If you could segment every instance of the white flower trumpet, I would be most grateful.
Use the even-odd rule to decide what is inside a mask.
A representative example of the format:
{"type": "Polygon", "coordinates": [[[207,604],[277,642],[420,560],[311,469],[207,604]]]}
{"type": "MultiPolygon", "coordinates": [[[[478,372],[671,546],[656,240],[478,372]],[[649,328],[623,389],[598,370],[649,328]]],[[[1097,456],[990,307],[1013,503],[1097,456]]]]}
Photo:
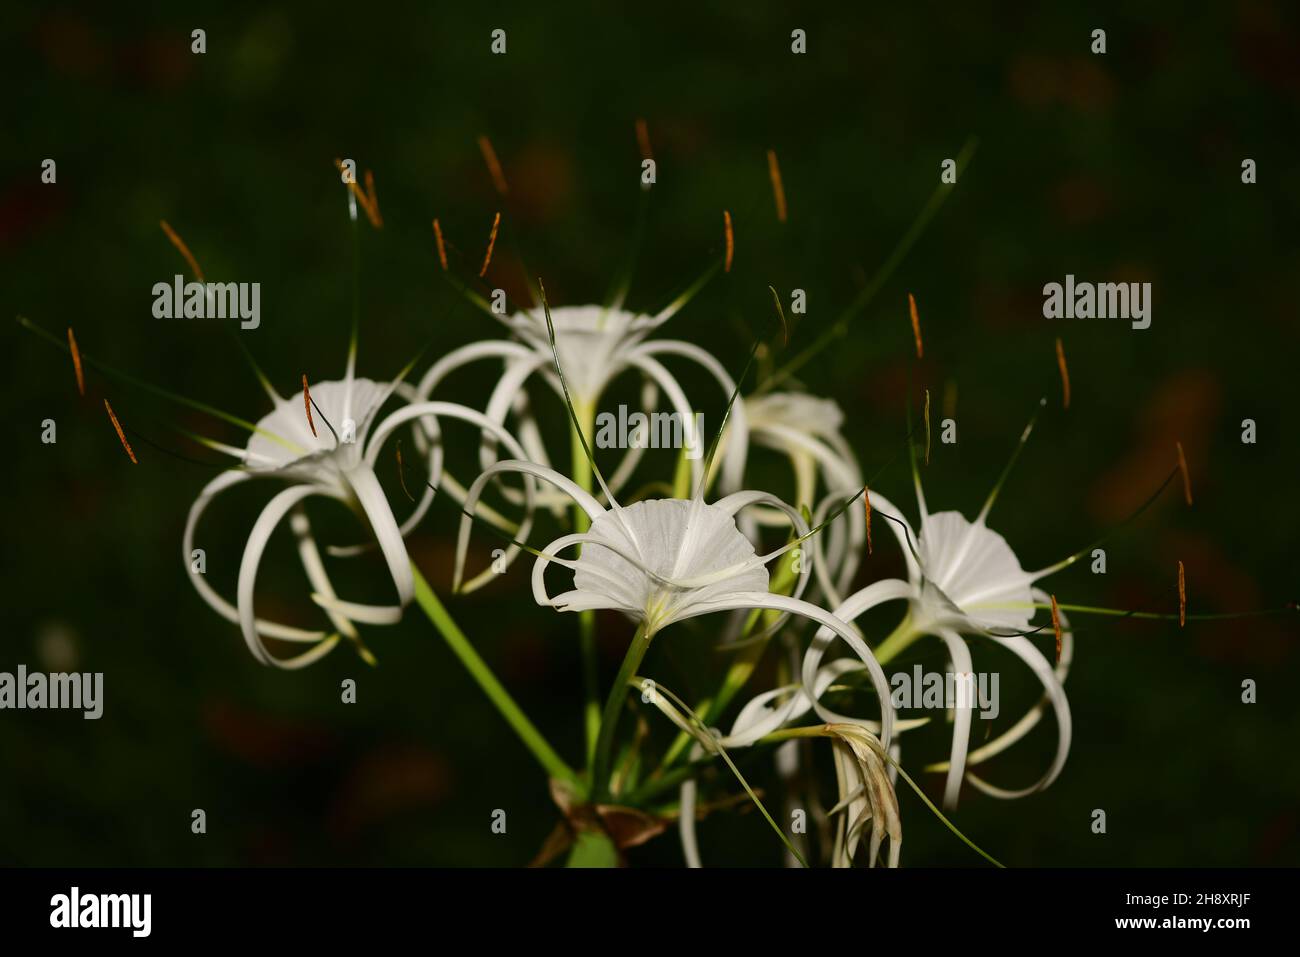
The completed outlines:
{"type": "MultiPolygon", "coordinates": [[[[643,379],[642,405],[653,410],[662,390],[677,417],[684,423],[694,423],[696,408],[662,360],[668,357],[687,359],[705,369],[729,395],[736,385],[721,363],[706,350],[683,340],[649,338],[689,301],[714,272],[715,266],[663,310],[651,315],[633,313],[616,307],[582,306],[547,309],[545,319],[523,309],[502,321],[513,338],[476,342],[451,351],[427,371],[410,397],[415,401],[425,401],[448,375],[467,365],[487,358],[504,361],[504,370],[496,382],[484,411],[491,421],[501,426],[512,413],[518,420],[517,431],[532,463],[550,467],[552,460],[543,443],[524,386],[538,374],[560,395],[562,386],[552,366],[553,352],[548,325],[554,330],[555,348],[565,370],[571,403],[582,433],[589,434],[602,396],[611,382],[627,371],[639,372],[643,379]]],[[[739,451],[727,459],[721,474],[721,488],[733,492],[741,487],[748,436],[744,408],[736,408],[730,427],[739,451]]],[[[632,475],[645,449],[633,444],[609,478],[609,490],[617,494],[632,475]]],[[[486,434],[480,449],[480,468],[488,468],[497,459],[495,437],[486,434]]],[[[567,504],[563,495],[551,490],[539,491],[539,505],[555,510],[567,504]]],[[[411,520],[417,521],[428,507],[430,493],[426,492],[411,520]]],[[[703,472],[698,457],[691,460],[692,480],[698,483],[703,472]]],[[[442,484],[455,494],[459,486],[446,474],[442,484]]],[[[516,489],[502,490],[515,505],[520,501],[516,489]]]]}
{"type": "MultiPolygon", "coordinates": [[[[795,477],[794,505],[810,509],[814,524],[821,524],[833,508],[847,496],[856,494],[863,486],[861,468],[841,432],[844,414],[835,401],[796,392],[776,392],[751,395],[744,400],[750,444],[775,449],[788,457],[795,477]]],[[[811,541],[812,562],[820,589],[830,605],[838,604],[857,572],[865,539],[865,517],[855,508],[846,515],[847,526],[836,521],[828,526],[826,534],[811,541]]],[[[780,517],[760,509],[754,512],[759,524],[771,524],[780,517]]],[[[727,455],[735,448],[743,459],[744,453],[729,437],[727,455]]]]}

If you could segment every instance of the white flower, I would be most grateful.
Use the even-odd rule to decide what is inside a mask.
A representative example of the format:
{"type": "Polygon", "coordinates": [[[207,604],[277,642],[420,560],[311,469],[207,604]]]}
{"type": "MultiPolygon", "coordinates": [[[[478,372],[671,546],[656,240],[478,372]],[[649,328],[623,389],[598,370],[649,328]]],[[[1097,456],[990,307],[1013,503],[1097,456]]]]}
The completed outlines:
{"type": "MultiPolygon", "coordinates": [[[[702,280],[658,314],[648,315],[597,306],[560,307],[549,310],[555,333],[555,349],[567,378],[574,410],[585,431],[589,431],[604,391],[615,378],[631,370],[643,376],[642,405],[648,410],[656,408],[661,390],[683,423],[694,423],[696,408],[662,360],[666,357],[686,358],[704,368],[729,396],[736,385],[722,364],[707,351],[689,342],[648,337],[673,316],[701,284],[702,280]]],[[[484,412],[494,423],[503,424],[512,412],[518,421],[517,430],[530,461],[547,467],[553,462],[544,445],[524,386],[535,375],[540,375],[563,400],[545,319],[537,310],[518,312],[503,321],[514,339],[481,341],[456,349],[434,364],[422,377],[412,397],[426,400],[449,374],[483,358],[504,360],[504,369],[493,388],[484,412]]],[[[608,480],[610,489],[616,494],[630,478],[645,449],[630,448],[608,480]]],[[[744,467],[743,453],[729,457],[722,468],[721,487],[731,492],[740,488],[744,467]]],[[[730,428],[741,450],[748,444],[745,411],[739,407],[733,411],[730,428]]],[[[481,467],[486,468],[496,460],[496,443],[486,436],[481,447],[481,467]]],[[[544,490],[538,504],[556,510],[565,504],[564,496],[544,490]]],[[[702,473],[698,456],[691,463],[693,481],[698,482],[702,473]]],[[[517,491],[505,489],[507,499],[518,504],[517,491]]]]}
{"type": "MultiPolygon", "coordinates": [[[[667,499],[647,500],[622,508],[610,494],[611,508],[605,509],[594,497],[554,470],[527,461],[505,460],[486,469],[470,487],[465,505],[472,510],[485,486],[495,475],[511,472],[534,476],[561,491],[588,515],[592,524],[587,532],[564,535],[539,550],[532,576],[534,598],[539,604],[562,611],[609,609],[623,611],[652,635],[674,622],[709,613],[745,609],[765,609],[808,618],[848,643],[865,665],[880,697],[882,716],[879,735],[887,743],[892,733],[893,711],[883,670],[858,634],[835,616],[800,598],[810,571],[803,569],[790,597],[769,592],[766,565],[793,546],[794,542],[761,556],[750,541],[737,527],[736,514],[748,507],[769,506],[786,514],[800,541],[809,531],[800,514],[772,494],[743,490],[706,505],[699,487],[693,500],[667,499]],[[552,563],[573,570],[573,588],[552,596],[545,587],[545,571],[552,563]],[[560,558],[559,552],[582,545],[577,559],[560,558]]],[[[468,516],[462,519],[456,558],[457,581],[462,574],[471,522],[468,516]]]]}
{"type": "MultiPolygon", "coordinates": [[[[413,575],[403,535],[373,468],[385,440],[401,425],[420,419],[452,418],[466,421],[502,441],[516,454],[522,454],[520,443],[480,412],[448,402],[407,403],[376,424],[377,414],[401,382],[381,383],[353,376],[354,351],[343,380],[321,382],[309,388],[313,419],[308,421],[304,398],[283,399],[267,386],[275,408],[256,423],[244,451],[211,442],[206,444],[241,458],[244,467],[224,472],[203,488],[190,510],[183,537],[182,556],[190,578],[201,597],[222,616],[238,624],[252,654],[263,664],[296,669],[320,659],[334,647],[342,634],[355,642],[366,657],[354,624],[390,625],[399,621],[414,592],[413,575]],[[384,559],[395,590],[395,602],[383,606],[340,599],[324,567],[303,503],[312,497],[332,499],[349,506],[365,521],[384,559]],[[288,483],[265,506],[248,535],[239,569],[236,600],[233,604],[211,587],[191,560],[198,523],[215,497],[233,486],[255,479],[269,479],[288,483]],[[311,597],[327,614],[336,631],[306,629],[257,618],[254,609],[255,585],[262,557],[273,532],[288,515],[301,559],[313,591],[311,597]],[[271,654],[264,638],[312,645],[307,651],[286,659],[271,654]]],[[[330,548],[335,555],[356,555],[372,545],[330,548]]],[[[429,466],[435,483],[440,475],[440,445],[429,466]]],[[[526,534],[532,511],[531,486],[525,486],[529,515],[521,529],[526,534]]]]}
{"type": "MultiPolygon", "coordinates": [[[[988,794],[1003,798],[1021,797],[1050,786],[1066,763],[1072,732],[1070,710],[1063,686],[1073,648],[1068,621],[1061,617],[1061,656],[1054,666],[1025,635],[1044,628],[1031,626],[1036,605],[1048,604],[1050,598],[1033,583],[1072,562],[1073,558],[1036,572],[1026,572],[1004,538],[984,523],[1011,465],[972,522],[957,512],[929,513],[918,475],[915,484],[920,519],[920,533],[914,534],[911,525],[891,503],[874,491],[870,492],[872,514],[885,518],[901,545],[909,578],[880,580],[852,595],[834,611],[836,616],[851,623],[868,610],[891,600],[906,600],[909,612],[901,627],[875,650],[886,660],[921,636],[933,635],[945,643],[954,675],[974,675],[971,655],[963,635],[978,635],[1006,648],[1026,663],[1044,687],[1044,698],[1006,732],[975,751],[969,752],[973,698],[954,709],[950,760],[928,767],[932,770],[947,770],[944,805],[955,808],[963,779],[988,794]],[[1003,751],[1034,727],[1050,704],[1057,721],[1057,750],[1045,774],[1031,786],[1011,790],[994,786],[966,769],[1003,751]]],[[[822,629],[803,658],[804,686],[811,687],[832,634],[822,629]]],[[[814,701],[818,714],[826,721],[846,720],[844,716],[831,717],[814,701]]],[[[1032,421],[1021,436],[1017,454],[1032,430],[1032,421]]]]}
{"type": "MultiPolygon", "coordinates": [[[[795,480],[794,504],[810,508],[814,524],[822,524],[831,510],[847,496],[857,494],[863,485],[860,467],[841,431],[844,415],[835,401],[796,392],[778,392],[753,395],[744,400],[751,447],[764,446],[784,453],[790,461],[795,480]],[[822,493],[818,499],[819,477],[822,493]]],[[[811,542],[812,562],[820,589],[831,604],[838,604],[857,572],[865,539],[865,519],[861,510],[853,509],[847,514],[847,525],[836,521],[811,542]]],[[[756,509],[755,517],[760,524],[770,524],[774,516],[756,509]]],[[[739,448],[739,443],[728,438],[727,453],[739,448]]]]}

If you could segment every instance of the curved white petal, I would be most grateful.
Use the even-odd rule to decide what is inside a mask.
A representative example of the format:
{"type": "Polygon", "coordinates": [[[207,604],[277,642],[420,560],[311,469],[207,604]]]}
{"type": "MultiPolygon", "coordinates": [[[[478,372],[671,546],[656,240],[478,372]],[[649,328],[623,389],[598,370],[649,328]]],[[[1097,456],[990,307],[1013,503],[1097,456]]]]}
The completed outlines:
{"type": "Polygon", "coordinates": [[[736,593],[705,608],[699,612],[729,610],[735,608],[770,608],[807,618],[821,625],[803,662],[803,684],[819,717],[825,722],[865,725],[861,719],[839,715],[819,703],[816,691],[817,663],[833,636],[838,636],[850,646],[866,667],[878,696],[882,714],[880,740],[886,748],[893,736],[895,716],[887,680],[881,667],[871,650],[850,625],[837,616],[807,602],[769,593],[736,593]]]}
{"type": "MultiPolygon", "coordinates": [[[[952,810],[956,808],[966,763],[969,744],[974,696],[973,686],[963,691],[959,689],[954,707],[952,745],[944,796],[945,809],[952,810]]],[[[956,681],[969,681],[973,683],[975,679],[969,649],[959,634],[947,628],[938,630],[937,634],[946,644],[956,681]]]]}
{"type": "MultiPolygon", "coordinates": [[[[333,587],[323,563],[305,511],[300,502],[292,511],[290,517],[291,528],[297,540],[300,559],[312,587],[315,591],[332,599],[336,597],[333,587]]],[[[340,633],[354,639],[359,636],[352,622],[346,616],[334,611],[327,611],[327,615],[340,633]]]]}
{"type": "Polygon", "coordinates": [[[679,831],[684,859],[687,867],[693,869],[703,868],[696,833],[697,784],[694,778],[688,778],[679,788],[679,831]]]}
{"type": "Polygon", "coordinates": [[[700,482],[702,473],[705,437],[701,435],[694,435],[695,411],[675,378],[657,361],[643,354],[639,350],[628,356],[628,363],[642,371],[662,388],[673,406],[675,414],[681,418],[684,440],[690,442],[692,437],[697,454],[695,458],[688,459],[690,467],[693,487],[700,482]]]}
{"type": "Polygon", "coordinates": [[[314,486],[298,485],[284,489],[272,498],[264,508],[250,532],[240,566],[237,589],[238,613],[239,624],[247,645],[256,659],[264,664],[279,667],[290,667],[286,663],[274,657],[265,646],[256,625],[254,610],[254,587],[262,555],[274,529],[291,509],[306,498],[314,496],[336,497],[330,492],[314,486]]]}
{"type": "MultiPolygon", "coordinates": [[[[611,492],[617,495],[630,478],[646,452],[646,445],[638,444],[627,449],[608,481],[611,492]]],[[[658,407],[659,387],[653,378],[646,378],[642,384],[641,399],[641,408],[648,410],[654,410],[658,407]]]]}
{"type": "MultiPolygon", "coordinates": [[[[728,435],[721,441],[726,442],[720,487],[725,492],[739,491],[742,486],[750,435],[747,412],[744,400],[738,399],[733,406],[728,427],[728,435]]],[[[721,387],[728,401],[737,389],[737,385],[728,371],[712,354],[694,344],[678,340],[653,339],[641,343],[635,351],[642,355],[655,355],[668,354],[677,355],[693,360],[710,372],[721,387]]]]}
{"type": "MultiPolygon", "coordinates": [[[[504,425],[506,417],[528,378],[541,367],[547,366],[549,356],[532,354],[526,357],[509,362],[490,395],[485,411],[488,418],[499,425],[504,425]]],[[[487,468],[496,461],[495,451],[496,445],[489,436],[484,436],[480,444],[480,468],[487,468]]]]}
{"type": "Polygon", "coordinates": [[[422,377],[417,388],[418,399],[427,399],[437,385],[452,371],[477,360],[487,358],[526,358],[533,354],[533,350],[518,343],[504,339],[481,341],[457,348],[438,359],[422,377]]]}
{"type": "MultiPolygon", "coordinates": [[[[232,470],[220,474],[204,487],[190,508],[182,540],[182,557],[189,579],[202,599],[221,616],[236,625],[241,620],[238,609],[219,595],[207,582],[204,574],[194,571],[191,557],[197,525],[202,516],[215,497],[229,488],[255,477],[252,473],[232,470]]],[[[310,643],[319,642],[327,636],[323,631],[303,629],[257,618],[254,624],[260,634],[277,640],[310,643]]]]}
{"type": "Polygon", "coordinates": [[[1027,638],[1021,636],[1005,637],[989,632],[989,638],[1009,649],[1028,664],[1042,683],[1054,710],[1058,727],[1057,749],[1047,772],[1034,784],[1026,788],[1013,790],[1000,788],[985,781],[968,771],[966,777],[971,784],[990,796],[1005,799],[1016,799],[1045,789],[1056,779],[1063,767],[1067,758],[1072,736],[1072,725],[1068,701],[1063,687],[1052,666],[1043,655],[1027,638]]]}
{"type": "MultiPolygon", "coordinates": [[[[513,472],[534,477],[550,484],[567,494],[588,516],[593,522],[605,512],[593,496],[567,477],[552,469],[522,460],[504,460],[494,464],[480,474],[471,485],[465,497],[464,509],[474,514],[484,488],[494,475],[513,472]]],[[[471,519],[467,514],[461,520],[458,535],[454,579],[457,589],[461,581],[468,546],[471,519]]]]}
{"type": "Polygon", "coordinates": [[[882,724],[880,737],[884,746],[888,747],[894,718],[890,691],[882,669],[869,649],[849,623],[865,611],[887,601],[910,597],[912,586],[895,578],[874,583],[851,596],[829,617],[840,626],[838,630],[830,626],[819,629],[805,654],[802,671],[803,682],[806,688],[813,689],[814,708],[821,719],[830,723],[861,724],[860,720],[851,716],[840,715],[820,704],[815,695],[815,678],[822,657],[836,635],[844,639],[869,668],[878,694],[881,698],[882,711],[889,716],[889,725],[882,724]]]}
{"type": "MultiPolygon", "coordinates": [[[[414,580],[409,557],[402,536],[382,488],[374,472],[368,465],[362,464],[343,473],[369,521],[387,565],[398,596],[398,614],[414,598],[414,580]]],[[[357,620],[362,620],[354,615],[348,614],[357,620]]]]}
{"type": "MultiPolygon", "coordinates": [[[[376,462],[381,445],[394,430],[410,421],[442,417],[460,420],[478,426],[482,432],[489,434],[503,442],[512,455],[521,460],[527,457],[522,445],[500,424],[484,413],[455,403],[431,401],[411,404],[396,411],[376,426],[367,449],[366,460],[372,466],[376,462]]],[[[532,476],[524,475],[524,498],[525,514],[516,533],[519,540],[526,540],[531,530],[535,508],[534,498],[536,485],[532,476]]],[[[404,537],[422,517],[432,499],[432,491],[426,486],[427,495],[423,496],[415,512],[399,529],[404,537]]],[[[490,567],[465,585],[463,590],[474,591],[497,573],[490,567]]],[[[504,567],[509,567],[520,552],[518,545],[510,544],[503,555],[504,567]]]]}

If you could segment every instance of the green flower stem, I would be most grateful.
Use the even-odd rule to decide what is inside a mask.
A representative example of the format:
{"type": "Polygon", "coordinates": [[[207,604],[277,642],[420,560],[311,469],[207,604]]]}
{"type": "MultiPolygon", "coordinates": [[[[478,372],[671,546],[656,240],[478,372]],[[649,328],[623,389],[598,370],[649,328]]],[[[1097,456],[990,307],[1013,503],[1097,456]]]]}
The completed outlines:
{"type": "MultiPolygon", "coordinates": [[[[594,610],[585,610],[579,613],[579,640],[584,690],[584,724],[586,739],[586,762],[589,769],[593,767],[600,724],[598,666],[596,644],[596,622],[594,610]]],[[[585,491],[591,492],[593,479],[593,467],[584,450],[576,430],[571,430],[571,470],[573,480],[585,491]]],[[[586,435],[593,432],[595,410],[591,404],[585,402],[575,405],[574,412],[586,435]]],[[[590,519],[584,510],[575,504],[573,508],[574,532],[584,533],[590,526],[590,519]]]]}
{"type": "Polygon", "coordinates": [[[449,614],[413,562],[416,600],[431,622],[442,635],[450,648],[504,718],[550,776],[567,782],[585,794],[586,789],[576,773],[564,762],[527,717],[476,651],[466,636],[449,614]]]}
{"type": "MultiPolygon", "coordinates": [[[[706,725],[712,724],[746,683],[765,652],[769,638],[751,642],[736,653],[717,693],[711,698],[702,699],[697,709],[706,725]]],[[[796,578],[793,559],[785,559],[780,565],[771,582],[771,590],[785,595],[796,578]]],[[[692,739],[689,734],[682,731],[672,743],[661,762],[660,771],[672,767],[685,752],[692,739]]],[[[742,633],[742,639],[751,635],[760,621],[766,627],[771,625],[781,613],[768,610],[753,610],[749,615],[742,633]]]]}
{"type": "Polygon", "coordinates": [[[642,624],[637,629],[611,689],[601,717],[593,767],[592,786],[593,795],[598,799],[609,796],[609,778],[613,744],[618,722],[624,708],[628,683],[638,671],[653,638],[653,633],[642,624]]]}
{"type": "Polygon", "coordinates": [[[581,831],[576,835],[565,866],[569,868],[614,868],[620,864],[619,851],[608,835],[600,831],[581,831]]]}

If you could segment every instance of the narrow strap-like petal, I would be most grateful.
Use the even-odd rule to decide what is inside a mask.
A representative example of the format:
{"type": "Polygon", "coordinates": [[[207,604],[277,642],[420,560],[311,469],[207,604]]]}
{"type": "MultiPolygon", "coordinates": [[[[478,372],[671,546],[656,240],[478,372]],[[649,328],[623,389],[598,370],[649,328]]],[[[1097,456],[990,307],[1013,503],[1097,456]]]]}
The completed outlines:
{"type": "MultiPolygon", "coordinates": [[[[240,565],[237,589],[238,617],[241,630],[251,653],[263,664],[284,668],[294,666],[273,656],[265,646],[256,624],[254,609],[254,592],[257,575],[263,553],[275,528],[298,503],[309,497],[331,495],[317,486],[297,485],[283,490],[273,497],[264,508],[250,532],[240,565]]],[[[302,660],[305,656],[300,656],[296,661],[303,664],[311,662],[302,660]]]]}
{"type": "MultiPolygon", "coordinates": [[[[215,497],[225,490],[256,476],[247,472],[232,470],[220,474],[205,486],[190,508],[182,540],[182,557],[189,579],[202,599],[222,617],[234,624],[240,624],[240,615],[238,609],[219,595],[207,582],[204,573],[194,570],[192,558],[195,533],[200,519],[215,497]]],[[[307,643],[317,643],[326,637],[325,632],[294,627],[257,618],[253,624],[260,634],[277,640],[307,643]]]]}

